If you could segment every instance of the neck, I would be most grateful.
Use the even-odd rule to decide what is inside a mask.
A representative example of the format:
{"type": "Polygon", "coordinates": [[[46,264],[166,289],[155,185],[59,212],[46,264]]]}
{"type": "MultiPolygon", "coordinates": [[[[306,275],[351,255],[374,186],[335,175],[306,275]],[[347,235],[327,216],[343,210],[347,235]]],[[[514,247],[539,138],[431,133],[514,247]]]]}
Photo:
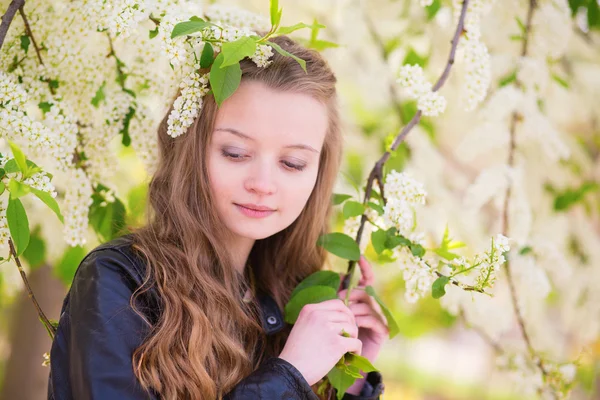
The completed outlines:
{"type": "Polygon", "coordinates": [[[252,248],[256,240],[243,237],[239,237],[234,240],[232,240],[230,248],[232,249],[233,264],[236,269],[240,274],[244,275],[245,270],[247,263],[248,258],[252,248]]]}

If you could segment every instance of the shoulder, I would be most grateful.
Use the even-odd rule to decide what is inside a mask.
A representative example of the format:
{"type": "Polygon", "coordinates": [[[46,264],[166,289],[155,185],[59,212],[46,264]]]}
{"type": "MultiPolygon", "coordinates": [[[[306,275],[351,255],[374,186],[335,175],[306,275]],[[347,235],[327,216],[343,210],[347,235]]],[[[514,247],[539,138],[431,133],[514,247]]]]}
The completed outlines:
{"type": "Polygon", "coordinates": [[[146,267],[144,263],[132,248],[133,240],[132,235],[128,234],[99,245],[90,251],[81,262],[75,274],[73,284],[82,279],[87,281],[107,277],[121,277],[128,286],[138,287],[142,285],[146,274],[146,267]]]}

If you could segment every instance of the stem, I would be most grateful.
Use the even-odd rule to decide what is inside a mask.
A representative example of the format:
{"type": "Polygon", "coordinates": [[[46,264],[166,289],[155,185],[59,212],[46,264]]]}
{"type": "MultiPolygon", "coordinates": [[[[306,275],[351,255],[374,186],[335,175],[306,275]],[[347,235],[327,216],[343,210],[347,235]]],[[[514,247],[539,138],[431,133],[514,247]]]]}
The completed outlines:
{"type": "MultiPolygon", "coordinates": [[[[366,205],[369,201],[374,181],[377,179],[381,194],[383,206],[386,202],[383,191],[383,166],[391,156],[391,152],[396,150],[408,134],[418,123],[422,115],[422,111],[418,110],[410,121],[401,131],[395,139],[390,149],[384,153],[380,159],[375,164],[368,177],[363,204],[366,205]]],[[[458,23],[453,38],[450,52],[446,66],[442,74],[436,83],[433,90],[436,91],[440,89],[446,81],[448,77],[455,58],[456,51],[460,37],[464,29],[464,23],[468,6],[469,0],[464,0],[462,6],[458,23]]],[[[347,273],[342,280],[342,289],[348,288],[355,270],[355,262],[350,259],[347,273]]],[[[362,214],[360,223],[356,238],[356,242],[359,246],[366,221],[366,214],[362,214]]]]}
{"type": "Polygon", "coordinates": [[[13,0],[9,5],[7,10],[5,14],[1,17],[0,30],[0,49],[3,44],[11,24],[17,11],[24,5],[25,1],[23,0],[13,0]]]}
{"type": "MultiPolygon", "coordinates": [[[[510,262],[508,259],[505,264],[505,268],[513,309],[525,343],[530,356],[542,373],[545,381],[550,377],[541,358],[537,355],[526,327],[524,318],[518,305],[518,300],[514,281],[512,275],[510,262]]],[[[521,118],[520,114],[516,110],[512,114],[510,125],[510,141],[508,158],[507,163],[509,167],[513,167],[516,148],[516,132],[518,123],[521,118]]],[[[537,4],[537,0],[530,0],[526,20],[525,30],[520,55],[523,57],[527,56],[533,15],[537,4]]],[[[509,216],[510,206],[509,202],[512,191],[512,186],[509,181],[504,200],[502,222],[503,227],[502,231],[504,236],[508,236],[509,228],[509,216]]],[[[522,88],[523,84],[517,79],[515,83],[518,88],[522,88]]],[[[558,398],[556,394],[553,392],[554,397],[558,398]]]]}
{"type": "Polygon", "coordinates": [[[30,38],[34,47],[38,60],[41,65],[44,65],[44,63],[41,56],[40,49],[38,46],[25,13],[24,10],[24,4],[19,8],[19,12],[23,20],[26,30],[27,34],[30,38]]]}
{"type": "Polygon", "coordinates": [[[41,308],[32,290],[28,280],[25,272],[22,267],[21,263],[18,257],[11,237],[8,241],[10,250],[11,255],[13,256],[18,269],[25,286],[28,296],[32,301],[42,322],[46,328],[53,338],[56,332],[55,327],[51,323],[41,308]]]}

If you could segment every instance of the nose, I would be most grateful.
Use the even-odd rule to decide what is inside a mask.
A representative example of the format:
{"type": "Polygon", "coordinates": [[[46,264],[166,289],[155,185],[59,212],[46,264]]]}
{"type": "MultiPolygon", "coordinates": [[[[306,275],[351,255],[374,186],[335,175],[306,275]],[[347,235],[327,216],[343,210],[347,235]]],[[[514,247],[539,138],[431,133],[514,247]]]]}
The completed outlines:
{"type": "Polygon", "coordinates": [[[256,194],[265,195],[276,193],[276,185],[271,167],[267,160],[262,161],[257,161],[251,166],[250,171],[244,182],[245,189],[256,194]]]}

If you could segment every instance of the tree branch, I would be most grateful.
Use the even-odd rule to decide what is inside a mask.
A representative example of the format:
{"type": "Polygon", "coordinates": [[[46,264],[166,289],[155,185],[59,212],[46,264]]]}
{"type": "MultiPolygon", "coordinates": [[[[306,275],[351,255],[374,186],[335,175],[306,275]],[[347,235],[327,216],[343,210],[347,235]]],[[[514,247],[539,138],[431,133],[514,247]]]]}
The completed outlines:
{"type": "Polygon", "coordinates": [[[17,11],[24,5],[25,0],[13,0],[10,4],[5,14],[2,16],[0,26],[0,47],[1,49],[5,39],[11,24],[17,11]]]}
{"type": "Polygon", "coordinates": [[[11,255],[13,256],[18,269],[25,286],[28,296],[32,301],[42,322],[50,334],[53,339],[56,332],[56,328],[49,320],[38,303],[36,298],[32,290],[28,280],[25,272],[22,267],[21,263],[18,257],[11,237],[8,241],[10,250],[11,255]]]}
{"type": "MultiPolygon", "coordinates": [[[[383,166],[391,155],[391,152],[395,151],[409,133],[418,123],[422,115],[422,111],[418,110],[410,121],[401,131],[395,139],[390,149],[384,153],[380,159],[375,164],[368,177],[363,204],[367,204],[370,199],[373,184],[376,178],[381,191],[383,188],[383,166]]],[[[464,23],[468,6],[469,0],[464,0],[462,5],[458,23],[453,38],[450,52],[447,64],[442,74],[436,83],[433,90],[436,91],[440,89],[445,82],[453,65],[456,51],[460,37],[464,30],[464,23]]],[[[342,283],[342,289],[347,289],[349,285],[355,269],[355,261],[350,260],[347,273],[344,277],[342,283]]],[[[360,224],[355,241],[359,246],[366,221],[366,214],[362,214],[360,224]]],[[[381,193],[382,201],[384,206],[386,201],[382,190],[381,193]]]]}
{"type": "MultiPolygon", "coordinates": [[[[549,374],[541,358],[537,355],[526,327],[524,318],[519,307],[515,284],[512,275],[510,260],[506,260],[504,271],[505,269],[510,292],[511,300],[514,312],[529,354],[532,359],[543,374],[545,381],[549,378],[549,374]]],[[[509,167],[513,167],[516,148],[516,134],[517,126],[522,117],[516,110],[511,115],[510,130],[510,141],[508,159],[507,163],[509,167]]],[[[537,0],[530,0],[527,15],[520,56],[527,57],[532,21],[534,12],[537,6],[537,0]]],[[[509,236],[509,218],[510,206],[509,202],[512,191],[512,186],[509,181],[504,200],[502,219],[502,231],[504,236],[509,236]]],[[[524,84],[518,79],[514,82],[518,88],[522,88],[524,84]]],[[[557,398],[556,393],[553,397],[557,398]]]]}
{"type": "Polygon", "coordinates": [[[28,20],[24,11],[24,4],[19,8],[19,12],[23,20],[26,30],[27,34],[30,38],[32,42],[38,58],[39,63],[44,66],[44,63],[41,56],[40,50],[38,46],[34,36],[31,30],[28,20]]]}

